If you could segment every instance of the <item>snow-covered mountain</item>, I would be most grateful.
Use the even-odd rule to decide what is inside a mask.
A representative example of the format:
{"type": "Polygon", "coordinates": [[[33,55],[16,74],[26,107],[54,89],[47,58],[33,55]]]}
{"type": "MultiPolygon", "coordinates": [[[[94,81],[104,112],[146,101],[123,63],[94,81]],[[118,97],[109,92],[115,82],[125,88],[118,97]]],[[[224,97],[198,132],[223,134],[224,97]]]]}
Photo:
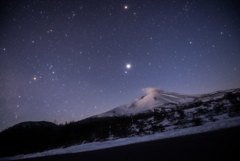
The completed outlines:
{"type": "Polygon", "coordinates": [[[92,116],[95,117],[108,117],[119,116],[128,115],[128,116],[132,114],[134,115],[145,111],[148,110],[150,110],[154,108],[159,107],[165,104],[173,104],[177,105],[177,104],[190,102],[197,98],[197,95],[186,95],[175,93],[171,93],[165,92],[161,90],[155,89],[157,90],[152,90],[152,92],[128,104],[124,105],[122,105],[104,113],[98,115],[92,116]]]}
{"type": "Polygon", "coordinates": [[[127,115],[125,116],[134,115],[147,111],[152,110],[158,107],[164,106],[168,106],[168,108],[173,108],[177,106],[178,105],[182,105],[187,103],[200,101],[205,102],[210,100],[214,100],[223,97],[226,93],[231,92],[236,92],[240,90],[238,89],[234,89],[222,91],[219,91],[207,94],[197,95],[188,95],[176,93],[173,93],[165,92],[159,89],[155,89],[151,88],[153,89],[147,90],[150,91],[147,95],[140,98],[128,104],[124,105],[122,105],[104,113],[93,116],[92,118],[111,117],[118,116],[122,116],[127,115]]]}

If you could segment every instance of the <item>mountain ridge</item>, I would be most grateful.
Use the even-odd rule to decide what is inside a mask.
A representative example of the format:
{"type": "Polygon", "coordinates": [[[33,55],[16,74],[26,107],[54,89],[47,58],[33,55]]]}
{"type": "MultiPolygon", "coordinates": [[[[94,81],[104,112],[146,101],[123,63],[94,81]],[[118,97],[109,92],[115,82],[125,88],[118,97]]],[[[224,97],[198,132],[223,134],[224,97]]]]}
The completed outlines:
{"type": "Polygon", "coordinates": [[[110,117],[128,115],[134,115],[148,110],[153,109],[157,107],[162,106],[165,104],[173,103],[174,104],[182,104],[187,103],[193,101],[199,101],[199,99],[203,99],[203,97],[208,97],[215,94],[231,92],[240,90],[240,88],[236,88],[238,89],[232,89],[217,91],[205,94],[192,94],[194,95],[176,93],[170,92],[165,92],[161,90],[153,90],[153,92],[141,97],[138,99],[128,104],[122,105],[115,108],[106,112],[92,116],[91,118],[110,117]],[[156,102],[152,104],[148,103],[154,100],[156,102]],[[141,103],[144,101],[145,99],[145,103],[141,103]]]}

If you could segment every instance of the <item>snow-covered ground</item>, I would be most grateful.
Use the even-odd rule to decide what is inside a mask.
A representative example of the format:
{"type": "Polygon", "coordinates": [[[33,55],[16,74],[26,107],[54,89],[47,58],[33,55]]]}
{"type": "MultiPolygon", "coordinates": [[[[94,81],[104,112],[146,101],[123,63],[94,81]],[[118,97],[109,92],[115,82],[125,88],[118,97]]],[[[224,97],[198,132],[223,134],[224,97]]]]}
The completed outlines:
{"type": "Polygon", "coordinates": [[[108,148],[119,146],[136,143],[149,141],[154,140],[163,139],[167,138],[180,136],[193,134],[216,130],[230,127],[239,126],[240,126],[240,117],[228,118],[224,117],[224,119],[213,122],[209,122],[203,125],[181,129],[175,129],[177,130],[172,129],[169,127],[170,131],[163,132],[150,135],[148,135],[140,137],[139,136],[135,137],[124,138],[120,139],[102,142],[96,142],[77,145],[66,148],[55,149],[38,153],[31,154],[25,155],[20,155],[12,157],[0,158],[0,160],[12,160],[29,158],[45,156],[61,154],[72,153],[82,152],[108,148]]]}

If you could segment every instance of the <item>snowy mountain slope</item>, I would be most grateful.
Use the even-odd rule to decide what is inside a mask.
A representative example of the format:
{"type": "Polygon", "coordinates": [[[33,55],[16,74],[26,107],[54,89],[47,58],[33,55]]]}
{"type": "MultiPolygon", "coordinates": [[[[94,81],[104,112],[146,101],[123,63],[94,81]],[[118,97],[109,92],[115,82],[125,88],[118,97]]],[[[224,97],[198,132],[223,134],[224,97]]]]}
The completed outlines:
{"type": "Polygon", "coordinates": [[[228,93],[235,93],[239,92],[240,89],[234,89],[219,91],[214,92],[206,94],[192,95],[186,95],[177,93],[173,93],[165,92],[159,89],[152,89],[150,93],[131,103],[117,107],[111,110],[101,114],[93,116],[92,118],[110,117],[127,115],[126,116],[134,115],[151,110],[154,110],[154,108],[159,107],[164,107],[168,106],[168,108],[173,108],[177,106],[175,105],[185,104],[191,102],[200,102],[198,101],[205,102],[219,99],[223,97],[228,93]]]}
{"type": "Polygon", "coordinates": [[[160,90],[157,90],[150,93],[148,95],[144,96],[137,100],[131,103],[114,108],[114,109],[104,113],[98,115],[92,116],[97,118],[102,117],[111,117],[116,116],[129,115],[133,114],[134,115],[142,112],[148,110],[150,110],[156,107],[162,106],[162,105],[171,103],[172,104],[178,104],[190,102],[197,98],[197,96],[195,95],[186,95],[174,93],[170,93],[164,92],[160,90]]]}
{"type": "MultiPolygon", "coordinates": [[[[144,130],[147,132],[152,133],[154,127],[163,126],[165,130],[178,129],[202,125],[209,122],[213,122],[218,120],[222,120],[229,119],[235,117],[240,117],[240,89],[235,89],[233,90],[220,91],[216,92],[202,95],[195,99],[194,101],[186,103],[174,105],[175,104],[165,104],[162,106],[151,109],[153,110],[144,111],[145,114],[152,113],[148,118],[141,119],[137,119],[137,122],[140,122],[141,124],[137,123],[134,125],[138,131],[144,130]],[[160,120],[159,114],[163,116],[160,120]]],[[[137,117],[137,115],[133,117],[137,117]]]]}
{"type": "Polygon", "coordinates": [[[199,95],[199,97],[198,97],[193,101],[200,101],[205,102],[213,100],[216,100],[220,98],[225,97],[223,96],[229,93],[234,93],[232,94],[239,93],[240,89],[239,88],[237,89],[233,89],[218,91],[206,94],[199,95]]]}

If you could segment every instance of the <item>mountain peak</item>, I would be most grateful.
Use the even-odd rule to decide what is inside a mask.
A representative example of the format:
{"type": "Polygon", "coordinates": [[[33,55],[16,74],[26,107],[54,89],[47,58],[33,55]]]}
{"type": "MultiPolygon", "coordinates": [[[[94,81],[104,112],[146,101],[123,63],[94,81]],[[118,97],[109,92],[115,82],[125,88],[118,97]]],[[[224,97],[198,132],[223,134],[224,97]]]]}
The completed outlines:
{"type": "Polygon", "coordinates": [[[145,88],[144,91],[146,94],[155,93],[164,93],[164,91],[158,88],[145,88]]]}
{"type": "MultiPolygon", "coordinates": [[[[127,115],[126,116],[132,115],[130,114],[135,115],[142,112],[152,110],[157,107],[163,107],[163,105],[172,104],[182,104],[194,101],[195,102],[200,101],[204,102],[208,101],[212,99],[215,99],[223,97],[226,93],[231,92],[236,92],[240,90],[240,89],[234,89],[218,91],[206,94],[190,95],[175,93],[166,92],[158,88],[145,88],[144,91],[147,95],[144,96],[128,104],[124,105],[122,105],[104,113],[97,115],[93,116],[93,118],[110,117],[127,115]]],[[[176,106],[171,106],[174,107],[176,106]]]]}
{"type": "Polygon", "coordinates": [[[184,103],[192,101],[196,98],[196,96],[190,95],[185,95],[181,94],[164,92],[163,90],[155,88],[146,88],[145,91],[148,94],[128,104],[117,107],[111,110],[101,114],[93,116],[94,117],[111,117],[116,116],[129,115],[133,114],[134,115],[143,112],[147,110],[151,110],[157,107],[159,107],[165,104],[171,103],[175,104],[184,103]]]}

